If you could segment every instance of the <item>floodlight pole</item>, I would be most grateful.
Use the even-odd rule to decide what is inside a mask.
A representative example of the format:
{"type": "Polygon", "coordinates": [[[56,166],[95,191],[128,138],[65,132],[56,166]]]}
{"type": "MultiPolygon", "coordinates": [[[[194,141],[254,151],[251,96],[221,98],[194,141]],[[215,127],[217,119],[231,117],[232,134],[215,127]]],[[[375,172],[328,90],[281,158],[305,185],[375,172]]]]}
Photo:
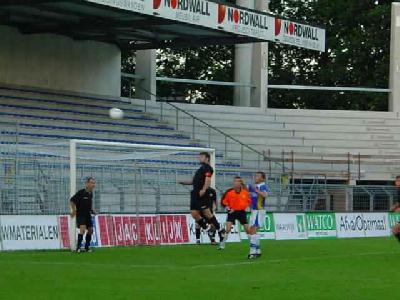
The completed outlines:
{"type": "MultiPolygon", "coordinates": [[[[253,63],[253,43],[248,43],[246,44],[239,44],[235,45],[234,66],[234,82],[239,82],[243,85],[234,88],[234,105],[237,106],[251,107],[251,90],[250,85],[252,84],[251,79],[253,63]]],[[[254,0],[236,0],[236,4],[245,8],[254,9],[254,0]]]]}
{"type": "MultiPolygon", "coordinates": [[[[252,43],[235,45],[234,80],[241,85],[234,88],[234,106],[259,107],[266,110],[268,106],[268,91],[267,87],[268,83],[268,42],[262,42],[260,43],[252,43]]],[[[264,12],[269,12],[269,0],[236,0],[236,4],[243,7],[264,12]]]]}
{"type": "Polygon", "coordinates": [[[390,70],[389,87],[391,91],[389,99],[389,111],[400,113],[400,3],[396,3],[392,3],[391,26],[391,34],[390,57],[390,70]]]}
{"type": "Polygon", "coordinates": [[[135,97],[139,99],[150,100],[155,101],[157,92],[156,85],[156,49],[151,49],[149,50],[138,50],[136,56],[136,74],[139,74],[143,76],[143,78],[139,78],[135,80],[136,93],[135,97]]]}
{"type": "MultiPolygon", "coordinates": [[[[251,81],[256,87],[251,90],[251,101],[250,105],[253,107],[259,107],[264,110],[268,110],[268,73],[269,59],[268,52],[269,46],[268,42],[262,42],[253,44],[253,49],[252,53],[253,57],[251,75],[251,81]]],[[[264,12],[269,12],[269,0],[255,0],[254,9],[264,12]]]]}

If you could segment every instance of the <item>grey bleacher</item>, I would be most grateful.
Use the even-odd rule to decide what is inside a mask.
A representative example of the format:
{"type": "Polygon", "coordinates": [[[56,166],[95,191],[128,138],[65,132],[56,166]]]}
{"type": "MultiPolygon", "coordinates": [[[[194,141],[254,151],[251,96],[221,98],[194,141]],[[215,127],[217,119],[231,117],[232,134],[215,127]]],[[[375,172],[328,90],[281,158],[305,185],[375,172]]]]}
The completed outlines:
{"type": "MultiPolygon", "coordinates": [[[[243,142],[260,151],[265,151],[278,161],[284,154],[286,166],[292,168],[289,156],[293,154],[294,168],[295,172],[302,175],[325,174],[334,179],[348,179],[348,169],[350,164],[352,176],[358,177],[361,172],[361,179],[370,180],[392,180],[394,175],[400,173],[400,169],[395,163],[400,157],[400,119],[398,114],[390,112],[327,111],[283,109],[271,109],[253,108],[182,104],[180,102],[177,106],[229,134],[233,135],[243,142]],[[359,154],[361,159],[357,162],[359,154]]],[[[181,115],[179,129],[189,132],[192,130],[192,119],[186,115],[181,115]]],[[[148,101],[146,105],[147,111],[155,113],[159,112],[159,104],[148,101]]],[[[176,118],[174,110],[162,112],[166,120],[173,122],[176,118]]],[[[142,100],[134,100],[133,103],[139,107],[144,105],[142,100]]],[[[201,140],[206,140],[206,133],[195,136],[201,140]]],[[[237,155],[238,149],[231,147],[232,152],[236,152],[233,156],[237,155]]]]}
{"type": "MultiPolygon", "coordinates": [[[[60,148],[68,148],[68,141],[74,138],[162,145],[211,147],[217,149],[217,187],[220,193],[230,185],[233,176],[240,174],[248,182],[256,169],[264,170],[268,175],[272,191],[268,203],[269,210],[312,210],[318,203],[326,201],[328,192],[338,201],[331,207],[338,210],[346,209],[344,187],[330,190],[314,186],[289,187],[281,182],[281,176],[309,179],[349,179],[349,168],[351,179],[389,180],[400,171],[395,162],[400,159],[399,143],[400,139],[398,115],[392,113],[311,111],[283,110],[196,105],[179,104],[180,107],[258,151],[253,151],[200,123],[195,121],[187,114],[177,112],[166,104],[140,100],[99,98],[95,96],[80,95],[32,89],[9,88],[0,86],[0,190],[0,213],[64,213],[68,211],[69,183],[69,160],[44,153],[33,154],[27,150],[36,145],[53,145],[60,148]],[[125,118],[121,120],[109,119],[108,110],[112,107],[118,107],[124,110],[125,118]],[[361,165],[357,163],[359,153],[361,165]]],[[[78,185],[87,176],[94,175],[99,179],[95,202],[99,211],[117,213],[187,212],[189,188],[178,185],[177,181],[190,177],[196,167],[195,158],[179,154],[168,159],[154,158],[143,160],[134,166],[121,162],[113,162],[108,164],[78,163],[78,185]]]]}
{"type": "MultiPolygon", "coordinates": [[[[125,142],[141,144],[154,144],[178,146],[197,146],[204,147],[208,145],[197,139],[193,139],[183,130],[177,130],[169,122],[160,120],[156,114],[146,113],[141,108],[120,99],[110,99],[75,95],[31,89],[0,87],[0,155],[2,167],[0,173],[0,212],[5,213],[64,213],[68,211],[68,160],[45,154],[31,154],[27,149],[41,145],[52,145],[66,148],[70,139],[93,139],[102,141],[125,142]],[[111,107],[118,107],[124,110],[124,120],[112,120],[107,113],[111,107]]],[[[187,211],[189,190],[176,184],[177,176],[181,179],[190,177],[196,167],[195,157],[180,156],[168,159],[149,159],[141,163],[140,168],[141,175],[139,199],[133,201],[137,195],[132,186],[137,184],[132,176],[133,166],[125,166],[121,163],[113,163],[106,167],[92,165],[80,166],[82,170],[77,173],[81,184],[84,177],[96,174],[99,179],[98,210],[106,212],[124,212],[187,211]],[[159,186],[158,190],[153,187],[158,178],[144,180],[146,172],[160,176],[164,185],[159,186]],[[171,195],[166,191],[171,188],[175,191],[171,195]],[[156,198],[160,193],[164,196],[161,200],[156,198]],[[169,175],[163,175],[166,171],[169,175]]],[[[238,160],[225,160],[223,152],[217,151],[217,169],[220,175],[218,184],[222,191],[231,181],[231,176],[245,170],[241,170],[238,160]]]]}

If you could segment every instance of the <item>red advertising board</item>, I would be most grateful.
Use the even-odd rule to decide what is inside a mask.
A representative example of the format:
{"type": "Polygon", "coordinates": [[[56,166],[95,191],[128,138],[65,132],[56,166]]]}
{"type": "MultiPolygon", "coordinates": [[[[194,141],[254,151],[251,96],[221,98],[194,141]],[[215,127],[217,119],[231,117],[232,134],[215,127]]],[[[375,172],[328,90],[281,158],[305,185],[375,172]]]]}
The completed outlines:
{"type": "Polygon", "coordinates": [[[59,219],[59,227],[61,240],[61,244],[62,248],[69,248],[70,246],[69,227],[69,217],[67,216],[60,216],[59,219]]]}
{"type": "MultiPolygon", "coordinates": [[[[97,233],[98,245],[104,247],[114,246],[147,245],[174,244],[182,244],[189,243],[189,237],[187,219],[186,215],[142,215],[138,216],[132,215],[98,215],[95,220],[95,224],[97,227],[97,233]]],[[[59,216],[63,248],[69,248],[68,222],[68,216],[59,216]]]]}

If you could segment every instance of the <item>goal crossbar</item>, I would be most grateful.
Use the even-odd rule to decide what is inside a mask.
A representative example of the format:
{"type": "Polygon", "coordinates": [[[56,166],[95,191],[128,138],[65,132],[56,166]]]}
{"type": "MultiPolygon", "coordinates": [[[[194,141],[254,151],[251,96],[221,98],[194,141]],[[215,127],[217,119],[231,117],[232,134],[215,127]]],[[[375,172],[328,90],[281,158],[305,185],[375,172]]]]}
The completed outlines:
{"type": "Polygon", "coordinates": [[[76,181],[77,159],[77,146],[81,145],[104,146],[113,147],[136,148],[154,150],[172,150],[176,151],[199,152],[209,152],[211,157],[210,165],[214,168],[214,175],[212,178],[211,186],[215,188],[216,168],[216,156],[215,149],[203,147],[192,147],[180,146],[158,145],[151,145],[134,143],[114,142],[110,142],[94,140],[80,139],[71,139],[69,147],[70,173],[70,193],[71,197],[75,194],[76,190],[76,181]]]}

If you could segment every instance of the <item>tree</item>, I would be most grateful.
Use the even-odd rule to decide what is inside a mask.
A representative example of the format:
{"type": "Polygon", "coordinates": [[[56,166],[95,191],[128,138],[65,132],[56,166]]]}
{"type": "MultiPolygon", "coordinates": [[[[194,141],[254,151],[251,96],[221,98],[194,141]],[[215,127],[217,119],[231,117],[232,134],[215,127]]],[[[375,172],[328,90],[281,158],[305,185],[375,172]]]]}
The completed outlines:
{"type": "MultiPolygon", "coordinates": [[[[205,47],[193,49],[186,49],[176,50],[166,49],[158,52],[157,59],[158,75],[163,76],[177,78],[184,78],[204,80],[225,81],[233,81],[233,68],[232,57],[234,48],[231,46],[214,46],[212,47],[205,47]]],[[[195,85],[173,84],[160,82],[157,87],[158,94],[165,97],[171,97],[171,91],[177,97],[190,102],[211,104],[232,105],[232,100],[233,90],[229,87],[225,87],[209,85],[195,85]]]]}
{"type": "MultiPolygon", "coordinates": [[[[327,33],[327,51],[323,53],[276,44],[270,46],[270,57],[269,79],[271,84],[296,84],[330,86],[378,87],[386,88],[388,84],[390,40],[390,11],[391,1],[375,1],[361,0],[357,1],[335,0],[302,1],[288,0],[283,1],[271,0],[270,7],[272,12],[279,13],[285,17],[305,22],[317,24],[325,24],[327,33]]],[[[269,105],[273,107],[290,108],[333,109],[378,110],[387,110],[387,94],[345,93],[306,91],[294,91],[272,90],[269,94],[269,105]]]]}
{"type": "MultiPolygon", "coordinates": [[[[310,0],[306,1],[288,0],[270,0],[271,12],[292,19],[308,23],[325,25],[327,34],[327,51],[323,53],[274,43],[270,43],[269,52],[269,80],[271,84],[294,84],[329,86],[379,87],[386,88],[388,84],[390,40],[390,18],[391,0],[360,0],[356,1],[338,0],[310,0]]],[[[224,81],[233,81],[234,46],[213,46],[193,49],[169,49],[159,50],[157,56],[157,76],[224,81]]],[[[315,91],[269,90],[269,106],[281,108],[336,109],[373,110],[387,110],[387,94],[320,92],[315,91]]],[[[200,103],[229,105],[233,103],[233,89],[229,87],[174,84],[159,82],[157,93],[163,97],[177,97],[185,101],[200,103]]],[[[134,56],[129,53],[124,55],[123,68],[130,71],[134,70],[134,56]]],[[[128,91],[125,84],[124,92],[128,91]]]]}

